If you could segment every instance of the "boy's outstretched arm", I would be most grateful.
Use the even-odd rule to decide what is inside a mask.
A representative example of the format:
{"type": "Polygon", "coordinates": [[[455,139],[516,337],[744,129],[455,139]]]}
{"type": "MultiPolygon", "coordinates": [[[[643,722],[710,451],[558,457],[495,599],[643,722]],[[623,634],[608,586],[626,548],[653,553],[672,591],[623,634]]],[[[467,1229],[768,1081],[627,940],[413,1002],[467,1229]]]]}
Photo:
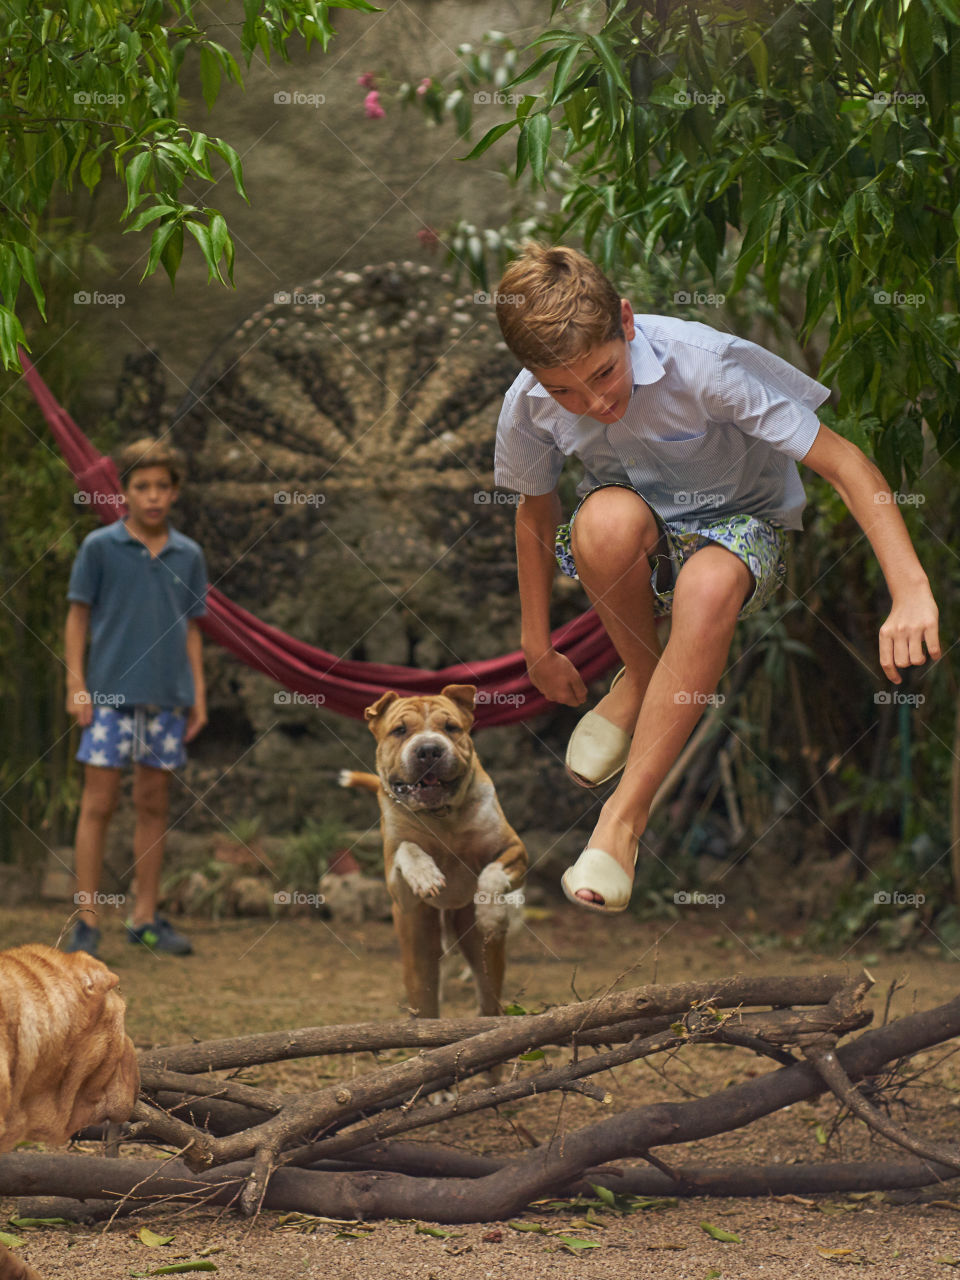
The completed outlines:
{"type": "Polygon", "coordinates": [[[941,654],[938,630],[938,611],[927,578],[918,559],[899,510],[879,469],[854,445],[823,425],[803,462],[833,485],[863,530],[875,552],[893,601],[890,613],[880,629],[879,646],[880,665],[893,684],[902,683],[898,668],[924,664],[927,656],[936,661],[941,654]]]}
{"type": "Polygon", "coordinates": [[[190,742],[197,736],[207,722],[206,694],[202,658],[202,635],[195,620],[191,619],[188,623],[186,642],[187,656],[193,677],[195,694],[193,705],[189,708],[184,742],[190,742]]]}
{"type": "Polygon", "coordinates": [[[558,494],[555,490],[548,494],[523,497],[517,508],[516,535],[519,590],[521,606],[521,644],[530,678],[535,687],[549,700],[573,706],[580,705],[586,698],[586,687],[570,660],[552,648],[550,637],[549,607],[552,583],[556,572],[555,547],[556,531],[563,515],[558,494]]]}

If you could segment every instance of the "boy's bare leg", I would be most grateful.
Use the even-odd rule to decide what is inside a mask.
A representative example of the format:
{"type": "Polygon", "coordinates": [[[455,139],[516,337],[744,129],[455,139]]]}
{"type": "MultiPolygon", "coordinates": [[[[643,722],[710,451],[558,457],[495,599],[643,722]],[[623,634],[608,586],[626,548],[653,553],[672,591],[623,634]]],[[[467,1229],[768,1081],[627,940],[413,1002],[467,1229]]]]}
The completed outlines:
{"type": "Polygon", "coordinates": [[[136,927],[152,922],[156,913],[159,893],[159,882],[168,825],[170,771],[137,763],[134,767],[134,782],[133,793],[136,816],[134,840],[134,885],[135,899],[131,923],[136,927]]]}
{"type": "MultiPolygon", "coordinates": [[[[692,555],[680,570],[675,590],[670,639],[648,683],[635,725],[633,742],[621,782],[604,805],[589,845],[606,851],[631,874],[637,837],[644,831],[652,799],[703,712],[703,700],[715,690],[726,661],[739,611],[752,585],[752,576],[743,561],[720,546],[707,546],[692,555]]],[[[630,601],[608,590],[603,605],[597,605],[601,619],[618,648],[629,640],[616,634],[627,617],[626,630],[634,635],[644,631],[644,620],[637,617],[630,627],[630,601]]],[[[601,900],[588,890],[580,890],[577,895],[587,900],[601,900]]]]}
{"type": "Polygon", "coordinates": [[[92,765],[87,762],[84,773],[84,785],[75,837],[76,902],[81,905],[79,913],[81,919],[91,927],[97,927],[96,895],[99,889],[107,829],[116,805],[120,778],[120,769],[92,765]]]}
{"type": "Polygon", "coordinates": [[[596,712],[628,733],[632,733],[650,680],[660,657],[660,645],[655,623],[650,556],[660,536],[653,513],[640,496],[625,488],[609,487],[589,496],[578,511],[572,530],[572,550],[579,578],[625,666],[625,677],[597,705],[596,712]]]}

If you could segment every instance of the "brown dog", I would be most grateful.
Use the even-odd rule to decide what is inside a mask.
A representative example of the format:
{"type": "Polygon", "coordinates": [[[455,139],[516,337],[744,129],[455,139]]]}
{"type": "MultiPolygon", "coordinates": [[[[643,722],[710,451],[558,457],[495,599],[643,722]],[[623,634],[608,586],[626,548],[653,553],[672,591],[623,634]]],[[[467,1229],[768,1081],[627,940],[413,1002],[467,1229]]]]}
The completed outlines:
{"type": "MultiPolygon", "coordinates": [[[[27,1138],[60,1146],[81,1128],[107,1120],[125,1121],[133,1109],[139,1090],[139,1071],[133,1044],[124,1031],[124,1002],[116,990],[119,979],[98,960],[82,952],[67,954],[43,945],[28,945],[0,953],[0,1151],[9,1150],[27,1138]]],[[[0,1244],[0,1280],[40,1280],[34,1272],[0,1244]]]]}
{"type": "Polygon", "coordinates": [[[393,915],[400,944],[405,985],[410,1007],[420,1017],[437,1017],[439,1010],[439,966],[443,949],[442,926],[446,922],[473,972],[481,1014],[499,1014],[505,963],[505,945],[511,905],[518,902],[527,867],[527,855],[521,840],[505,819],[491,781],[476,757],[470,733],[476,689],[470,685],[447,685],[437,697],[404,697],[388,691],[364,713],[377,742],[377,776],[345,770],[340,775],[341,784],[376,791],[380,806],[386,880],[393,902],[393,915]]]}

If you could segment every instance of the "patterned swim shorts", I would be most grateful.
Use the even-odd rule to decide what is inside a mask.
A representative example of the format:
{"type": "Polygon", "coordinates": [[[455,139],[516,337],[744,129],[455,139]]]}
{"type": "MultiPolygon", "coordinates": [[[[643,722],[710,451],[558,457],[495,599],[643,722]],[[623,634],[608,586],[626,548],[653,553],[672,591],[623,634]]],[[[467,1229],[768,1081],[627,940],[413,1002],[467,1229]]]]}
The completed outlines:
{"type": "MultiPolygon", "coordinates": [[[[769,602],[785,576],[786,535],[783,529],[767,520],[744,514],[698,519],[689,525],[663,521],[654,511],[662,535],[658,553],[652,557],[651,582],[654,594],[654,614],[661,617],[671,612],[677,574],[687,558],[701,548],[711,544],[723,546],[746,564],[754,579],[754,589],[738,615],[742,618],[761,610],[769,602]]],[[[571,532],[579,508],[590,494],[585,494],[568,522],[558,527],[556,541],[556,558],[563,573],[574,578],[578,577],[571,547],[571,532]]],[[[630,485],[606,484],[591,490],[591,495],[601,488],[620,487],[635,492],[630,485]]]]}
{"type": "Polygon", "coordinates": [[[149,706],[126,708],[95,705],[92,723],[83,730],[76,760],[101,767],[122,767],[131,763],[138,763],[158,769],[171,770],[182,766],[187,758],[183,743],[186,726],[186,715],[184,709],[165,709],[149,706]]]}

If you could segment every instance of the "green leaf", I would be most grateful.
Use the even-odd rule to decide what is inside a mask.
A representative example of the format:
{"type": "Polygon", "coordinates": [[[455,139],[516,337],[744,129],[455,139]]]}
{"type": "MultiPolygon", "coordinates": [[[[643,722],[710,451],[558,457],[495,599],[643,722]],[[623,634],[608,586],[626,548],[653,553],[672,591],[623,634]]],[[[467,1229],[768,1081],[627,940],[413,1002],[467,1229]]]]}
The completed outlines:
{"type": "Polygon", "coordinates": [[[563,1248],[575,1254],[584,1250],[598,1248],[602,1247],[601,1242],[562,1235],[555,1237],[560,1241],[563,1248]]]}
{"type": "Polygon", "coordinates": [[[124,175],[128,196],[127,205],[123,216],[129,215],[143,197],[140,193],[143,181],[153,166],[154,158],[153,151],[145,150],[137,153],[126,166],[124,175]]]}
{"type": "Polygon", "coordinates": [[[714,1239],[721,1242],[742,1243],[740,1237],[734,1233],[727,1231],[708,1222],[705,1221],[700,1224],[705,1233],[714,1239]]]}
{"type": "Polygon", "coordinates": [[[490,129],[470,152],[460,159],[467,161],[475,158],[482,154],[497,140],[515,127],[516,120],[509,121],[499,124],[490,129]]]}
{"type": "Polygon", "coordinates": [[[174,1235],[166,1236],[162,1236],[156,1233],[145,1226],[140,1228],[138,1233],[138,1237],[143,1244],[149,1247],[154,1248],[170,1244],[174,1240],[174,1235]]]}
{"type": "Polygon", "coordinates": [[[193,1272],[215,1272],[219,1269],[214,1263],[208,1260],[192,1260],[168,1265],[149,1270],[140,1270],[130,1271],[129,1275],[133,1277],[144,1277],[170,1275],[193,1272]]]}
{"type": "Polygon", "coordinates": [[[219,93],[221,78],[221,63],[217,53],[208,45],[202,45],[200,51],[201,79],[203,96],[209,111],[214,105],[219,93]]]}
{"type": "Polygon", "coordinates": [[[542,1049],[534,1049],[519,1055],[519,1060],[524,1062],[542,1060],[546,1057],[542,1049]]]}
{"type": "Polygon", "coordinates": [[[7,1232],[0,1231],[0,1245],[13,1249],[20,1246],[25,1242],[22,1238],[7,1232]]]}
{"type": "Polygon", "coordinates": [[[458,1238],[454,1232],[437,1227],[433,1227],[421,1224],[416,1227],[416,1233],[423,1234],[437,1238],[458,1238]]]}
{"type": "Polygon", "coordinates": [[[529,163],[534,178],[539,182],[543,182],[549,151],[549,144],[552,128],[550,116],[544,112],[538,112],[528,118],[523,127],[523,133],[526,137],[529,163]]]}

